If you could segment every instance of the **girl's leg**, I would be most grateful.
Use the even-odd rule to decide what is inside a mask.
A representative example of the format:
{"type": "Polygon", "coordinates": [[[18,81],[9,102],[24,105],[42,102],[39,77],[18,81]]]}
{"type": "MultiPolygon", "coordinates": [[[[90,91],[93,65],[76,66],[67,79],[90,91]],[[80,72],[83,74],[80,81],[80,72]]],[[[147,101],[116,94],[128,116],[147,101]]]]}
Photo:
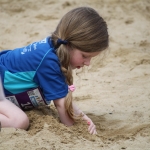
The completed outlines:
{"type": "Polygon", "coordinates": [[[1,127],[11,127],[23,129],[27,129],[29,125],[29,120],[27,116],[21,109],[11,102],[5,98],[1,82],[1,78],[0,80],[0,117],[1,127]]]}
{"type": "Polygon", "coordinates": [[[0,98],[0,120],[2,129],[4,127],[12,127],[22,129],[27,129],[29,125],[29,120],[27,116],[21,109],[11,102],[5,98],[6,99],[1,100],[0,98]]]}

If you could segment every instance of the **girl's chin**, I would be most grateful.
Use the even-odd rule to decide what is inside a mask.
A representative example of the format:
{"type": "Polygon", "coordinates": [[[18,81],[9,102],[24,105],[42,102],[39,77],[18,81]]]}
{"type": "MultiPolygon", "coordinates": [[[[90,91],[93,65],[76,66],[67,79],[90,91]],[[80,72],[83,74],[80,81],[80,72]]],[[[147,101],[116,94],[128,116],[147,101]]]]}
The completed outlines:
{"type": "Polygon", "coordinates": [[[72,69],[80,69],[82,67],[78,66],[72,66],[72,69]]]}

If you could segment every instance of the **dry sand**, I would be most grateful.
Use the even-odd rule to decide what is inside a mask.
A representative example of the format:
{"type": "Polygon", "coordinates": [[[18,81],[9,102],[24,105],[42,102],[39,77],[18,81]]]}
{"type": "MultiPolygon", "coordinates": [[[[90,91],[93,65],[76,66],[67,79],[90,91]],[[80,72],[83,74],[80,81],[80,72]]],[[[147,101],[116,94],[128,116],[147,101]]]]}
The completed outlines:
{"type": "Polygon", "coordinates": [[[64,0],[23,0],[0,0],[0,49],[11,49],[29,44],[30,43],[42,39],[50,34],[55,28],[59,20],[65,13],[73,8],[80,6],[90,6],[96,9],[104,18],[107,21],[110,35],[110,48],[104,59],[100,62],[94,61],[90,67],[86,68],[84,72],[78,71],[79,76],[74,74],[75,82],[77,89],[74,93],[74,100],[81,109],[91,117],[97,126],[98,135],[94,136],[90,135],[87,130],[87,125],[84,123],[78,123],[71,127],[66,127],[60,123],[55,109],[53,105],[35,110],[27,112],[31,122],[30,129],[27,131],[10,128],[11,129],[2,129],[0,133],[0,150],[66,150],[121,150],[150,150],[150,0],[72,0],[68,1],[64,0]]]}

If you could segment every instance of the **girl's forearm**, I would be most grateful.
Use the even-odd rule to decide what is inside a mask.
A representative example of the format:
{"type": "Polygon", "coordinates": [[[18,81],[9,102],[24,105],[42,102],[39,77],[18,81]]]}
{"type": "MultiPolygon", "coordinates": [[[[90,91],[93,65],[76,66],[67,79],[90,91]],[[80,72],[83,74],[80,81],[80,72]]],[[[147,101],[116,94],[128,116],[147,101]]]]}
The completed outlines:
{"type": "Polygon", "coordinates": [[[58,112],[60,119],[61,122],[66,125],[69,126],[73,125],[74,121],[70,118],[65,109],[62,109],[62,107],[57,107],[58,112]]]}
{"type": "Polygon", "coordinates": [[[63,102],[65,102],[65,98],[60,98],[62,99],[54,100],[54,102],[55,106],[58,112],[60,119],[61,122],[66,125],[69,126],[73,125],[74,121],[70,118],[66,111],[65,107],[65,103],[63,102]]]}

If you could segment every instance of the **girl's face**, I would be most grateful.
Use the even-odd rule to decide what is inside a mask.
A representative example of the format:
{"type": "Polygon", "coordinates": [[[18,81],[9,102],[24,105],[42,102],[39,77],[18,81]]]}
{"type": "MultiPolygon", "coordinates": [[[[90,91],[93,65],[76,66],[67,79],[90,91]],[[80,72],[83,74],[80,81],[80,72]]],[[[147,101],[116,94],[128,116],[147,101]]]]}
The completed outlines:
{"type": "Polygon", "coordinates": [[[78,69],[84,66],[84,65],[89,66],[90,64],[91,58],[96,56],[101,52],[83,52],[77,49],[71,49],[73,50],[69,50],[70,54],[70,62],[72,69],[74,69],[78,68],[78,69]]]}

